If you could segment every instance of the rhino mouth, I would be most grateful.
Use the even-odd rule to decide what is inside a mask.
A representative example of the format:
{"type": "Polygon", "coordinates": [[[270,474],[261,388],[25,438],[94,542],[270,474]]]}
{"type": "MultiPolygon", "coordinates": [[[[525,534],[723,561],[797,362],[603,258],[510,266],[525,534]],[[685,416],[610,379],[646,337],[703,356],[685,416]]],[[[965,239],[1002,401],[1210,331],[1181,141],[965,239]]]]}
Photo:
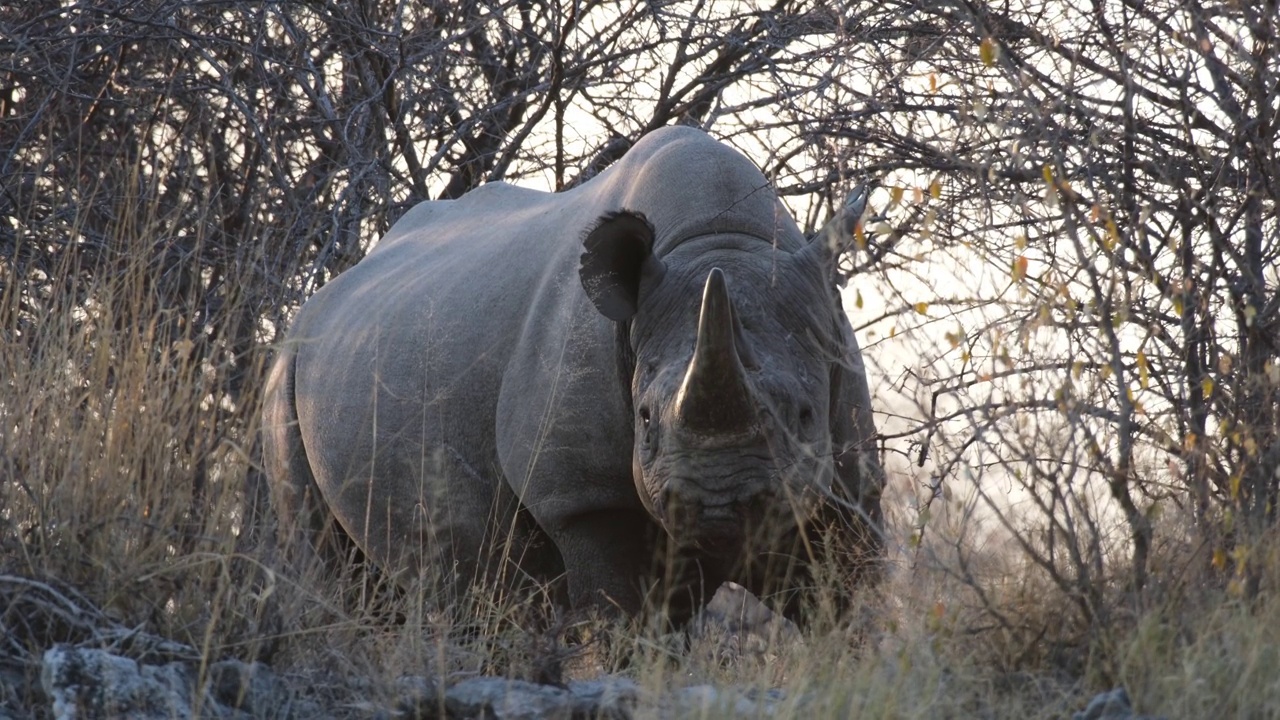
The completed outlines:
{"type": "Polygon", "coordinates": [[[748,543],[754,529],[760,527],[766,520],[767,499],[759,495],[749,500],[710,504],[669,500],[659,515],[666,530],[680,545],[693,548],[715,556],[727,556],[741,552],[748,543]]]}
{"type": "Polygon", "coordinates": [[[698,531],[690,540],[689,544],[698,550],[709,555],[717,557],[731,557],[741,553],[747,544],[748,536],[740,522],[717,519],[706,519],[699,523],[698,531]]]}

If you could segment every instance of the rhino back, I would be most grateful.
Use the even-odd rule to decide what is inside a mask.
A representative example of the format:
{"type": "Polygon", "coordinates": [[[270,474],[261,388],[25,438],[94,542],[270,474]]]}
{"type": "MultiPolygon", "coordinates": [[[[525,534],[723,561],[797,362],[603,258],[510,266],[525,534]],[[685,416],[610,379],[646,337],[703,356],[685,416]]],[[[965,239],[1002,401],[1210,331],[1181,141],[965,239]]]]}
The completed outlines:
{"type": "Polygon", "coordinates": [[[515,244],[495,222],[465,221],[447,207],[435,213],[428,202],[408,214],[366,258],[319,290],[300,311],[292,335],[298,347],[297,381],[300,420],[317,441],[308,443],[311,456],[333,475],[348,476],[373,458],[370,441],[375,416],[378,434],[395,453],[413,452],[422,424],[439,434],[433,439],[478,460],[482,450],[493,451],[492,426],[499,381],[524,318],[528,297],[544,269],[531,262],[517,262],[511,251],[515,244]]]}
{"type": "Polygon", "coordinates": [[[782,250],[795,251],[806,242],[790,213],[781,203],[771,183],[743,153],[697,129],[680,125],[658,129],[646,136],[619,161],[601,175],[613,186],[600,189],[618,206],[643,212],[654,226],[657,239],[654,253],[664,257],[689,238],[712,233],[740,233],[768,240],[782,250]]]}

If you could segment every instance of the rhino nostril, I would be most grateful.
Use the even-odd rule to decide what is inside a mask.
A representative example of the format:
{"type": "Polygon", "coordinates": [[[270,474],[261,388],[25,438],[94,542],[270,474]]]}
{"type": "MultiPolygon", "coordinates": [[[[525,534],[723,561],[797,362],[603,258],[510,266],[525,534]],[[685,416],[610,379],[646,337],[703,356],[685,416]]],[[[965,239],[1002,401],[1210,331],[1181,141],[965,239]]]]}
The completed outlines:
{"type": "Polygon", "coordinates": [[[804,431],[808,431],[813,427],[814,421],[814,413],[811,407],[807,405],[801,407],[798,416],[799,428],[804,431]]]}
{"type": "Polygon", "coordinates": [[[697,517],[701,510],[702,504],[698,499],[698,494],[690,487],[691,482],[677,478],[669,481],[659,494],[654,507],[660,512],[660,516],[669,523],[676,526],[686,526],[697,517]]]}

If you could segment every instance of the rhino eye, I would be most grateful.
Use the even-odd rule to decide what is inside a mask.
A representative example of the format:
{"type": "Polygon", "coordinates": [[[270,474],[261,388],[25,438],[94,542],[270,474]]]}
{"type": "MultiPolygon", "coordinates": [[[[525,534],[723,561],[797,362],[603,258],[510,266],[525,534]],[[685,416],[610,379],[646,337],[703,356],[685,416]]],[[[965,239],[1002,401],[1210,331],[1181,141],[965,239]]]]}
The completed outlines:
{"type": "Polygon", "coordinates": [[[651,423],[651,414],[649,406],[641,406],[638,413],[642,428],[638,434],[639,438],[640,446],[646,458],[651,458],[655,450],[656,439],[654,429],[651,423]]]}

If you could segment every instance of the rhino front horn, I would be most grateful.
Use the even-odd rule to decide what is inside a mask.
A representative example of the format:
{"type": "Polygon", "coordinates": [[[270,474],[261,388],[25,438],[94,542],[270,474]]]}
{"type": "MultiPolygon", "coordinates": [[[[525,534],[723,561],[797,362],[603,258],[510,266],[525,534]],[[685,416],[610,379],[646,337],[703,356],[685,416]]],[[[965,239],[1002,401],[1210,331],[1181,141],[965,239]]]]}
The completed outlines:
{"type": "Polygon", "coordinates": [[[695,349],[677,397],[676,415],[684,429],[701,435],[714,436],[735,435],[751,431],[755,425],[755,410],[745,372],[735,341],[736,332],[734,310],[724,274],[718,267],[710,271],[705,285],[699,316],[695,349]]]}

